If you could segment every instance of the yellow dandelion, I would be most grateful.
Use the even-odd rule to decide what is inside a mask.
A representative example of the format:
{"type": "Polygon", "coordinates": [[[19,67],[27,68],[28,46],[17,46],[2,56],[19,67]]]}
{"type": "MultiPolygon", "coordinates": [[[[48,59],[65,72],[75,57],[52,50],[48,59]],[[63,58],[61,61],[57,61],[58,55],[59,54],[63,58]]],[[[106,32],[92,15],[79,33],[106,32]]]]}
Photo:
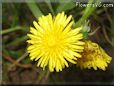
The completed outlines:
{"type": "Polygon", "coordinates": [[[62,70],[65,66],[68,67],[68,62],[75,64],[78,56],[80,59],[81,55],[80,52],[82,52],[84,48],[84,42],[81,41],[82,38],[83,40],[83,34],[81,33],[80,32],[82,28],[80,27],[81,28],[72,29],[72,24],[75,23],[71,20],[72,18],[72,16],[71,15],[67,17],[68,16],[64,14],[64,12],[60,13],[58,13],[56,17],[52,17],[51,13],[46,16],[43,16],[38,19],[38,22],[34,21],[33,20],[34,27],[30,27],[30,31],[31,33],[27,36],[31,39],[27,41],[30,45],[27,49],[30,54],[30,59],[33,60],[38,61],[38,62],[37,66],[41,66],[44,70],[47,65],[49,69],[52,73],[54,70],[54,68],[57,72],[62,71],[62,70]]]}
{"type": "Polygon", "coordinates": [[[80,66],[82,68],[88,68],[89,69],[93,67],[94,70],[97,70],[97,68],[104,70],[106,70],[106,68],[112,59],[111,57],[107,55],[105,51],[96,43],[89,41],[85,41],[85,45],[84,50],[82,54],[82,58],[79,58],[77,61],[77,66],[80,66]]]}

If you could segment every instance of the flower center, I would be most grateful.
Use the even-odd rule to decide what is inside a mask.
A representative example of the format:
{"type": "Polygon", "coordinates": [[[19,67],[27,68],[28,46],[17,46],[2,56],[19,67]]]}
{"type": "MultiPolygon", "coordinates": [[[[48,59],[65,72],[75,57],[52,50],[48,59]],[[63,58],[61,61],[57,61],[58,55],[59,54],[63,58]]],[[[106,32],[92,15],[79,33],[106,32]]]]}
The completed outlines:
{"type": "Polygon", "coordinates": [[[54,39],[50,38],[48,41],[48,46],[52,47],[56,45],[57,44],[55,39],[53,38],[54,39]]]}

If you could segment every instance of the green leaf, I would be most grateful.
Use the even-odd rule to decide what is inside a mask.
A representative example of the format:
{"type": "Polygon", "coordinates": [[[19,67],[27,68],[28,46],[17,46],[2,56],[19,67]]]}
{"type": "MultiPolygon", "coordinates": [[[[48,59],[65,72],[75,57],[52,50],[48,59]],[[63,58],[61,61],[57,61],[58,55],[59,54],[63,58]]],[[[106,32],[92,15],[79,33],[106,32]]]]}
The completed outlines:
{"type": "Polygon", "coordinates": [[[83,32],[83,37],[84,39],[88,39],[88,34],[90,33],[86,32],[83,32]]]}
{"type": "Polygon", "coordinates": [[[83,23],[82,26],[82,32],[88,32],[86,33],[90,32],[90,28],[89,21],[85,21],[84,25],[83,23]]]}
{"type": "Polygon", "coordinates": [[[46,3],[50,10],[53,15],[55,15],[54,11],[52,7],[51,2],[50,0],[45,0],[46,3]]]}
{"type": "Polygon", "coordinates": [[[25,64],[29,64],[31,62],[30,58],[26,58],[22,60],[22,63],[25,64]]]}
{"type": "Polygon", "coordinates": [[[21,56],[22,52],[20,51],[16,51],[10,50],[9,53],[9,55],[15,59],[16,59],[21,56]]]}
{"type": "Polygon", "coordinates": [[[10,46],[14,46],[19,44],[24,41],[28,39],[28,36],[23,36],[19,38],[14,39],[16,40],[15,41],[11,41],[13,42],[7,44],[6,47],[10,46]]]}
{"type": "Polygon", "coordinates": [[[72,1],[74,0],[66,0],[68,1],[64,0],[60,0],[60,4],[59,5],[56,9],[56,13],[69,10],[75,7],[75,2],[72,1]]]}
{"type": "Polygon", "coordinates": [[[36,18],[36,19],[41,16],[43,15],[43,14],[40,9],[37,5],[34,0],[30,0],[28,1],[26,0],[26,3],[33,14],[36,18]]]}
{"type": "Polygon", "coordinates": [[[28,30],[28,27],[27,27],[18,26],[14,27],[0,31],[0,34],[3,34],[1,35],[5,34],[19,30],[24,30],[24,31],[28,30]]]}

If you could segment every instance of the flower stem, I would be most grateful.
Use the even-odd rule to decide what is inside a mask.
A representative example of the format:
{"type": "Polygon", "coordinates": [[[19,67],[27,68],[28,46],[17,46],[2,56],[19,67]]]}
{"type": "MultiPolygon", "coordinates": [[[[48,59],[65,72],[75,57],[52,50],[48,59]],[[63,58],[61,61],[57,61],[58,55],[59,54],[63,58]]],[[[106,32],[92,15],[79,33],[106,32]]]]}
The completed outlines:
{"type": "Polygon", "coordinates": [[[46,70],[42,72],[41,73],[38,78],[39,83],[45,83],[43,82],[47,81],[48,77],[49,77],[50,71],[48,70],[46,70]]]}
{"type": "Polygon", "coordinates": [[[9,66],[9,69],[12,69],[16,64],[17,63],[18,63],[22,60],[27,57],[28,53],[29,52],[25,52],[24,54],[15,61],[15,65],[14,63],[9,66]]]}
{"type": "MultiPolygon", "coordinates": [[[[96,8],[96,6],[92,7],[91,6],[87,6],[85,9],[85,11],[83,15],[80,20],[76,23],[74,27],[76,28],[82,25],[85,21],[93,12],[96,8]]],[[[88,4],[92,4],[93,2],[93,0],[89,0],[88,4]]],[[[97,0],[95,4],[98,4],[99,0],[97,0]]]]}

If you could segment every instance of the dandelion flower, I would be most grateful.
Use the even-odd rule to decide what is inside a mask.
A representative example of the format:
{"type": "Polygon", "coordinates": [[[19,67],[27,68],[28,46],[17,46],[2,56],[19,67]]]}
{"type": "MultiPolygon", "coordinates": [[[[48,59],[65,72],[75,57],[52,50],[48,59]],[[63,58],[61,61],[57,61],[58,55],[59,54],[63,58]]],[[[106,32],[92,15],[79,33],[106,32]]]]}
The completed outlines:
{"type": "Polygon", "coordinates": [[[62,69],[69,66],[68,63],[69,62],[75,64],[78,56],[80,59],[81,55],[80,52],[82,52],[84,48],[84,42],[81,41],[82,38],[83,40],[83,34],[80,32],[82,28],[81,27],[74,29],[72,29],[72,25],[74,22],[72,21],[72,17],[71,15],[67,17],[68,16],[64,14],[64,12],[60,13],[58,13],[57,16],[53,17],[51,16],[53,15],[49,14],[46,16],[41,16],[38,20],[38,22],[34,21],[33,22],[34,27],[30,27],[30,34],[28,34],[29,39],[30,38],[27,42],[30,44],[27,49],[30,56],[30,59],[33,60],[38,61],[38,62],[37,66],[41,66],[44,70],[47,65],[51,73],[52,71],[53,73],[54,69],[58,72],[63,70],[62,69]]]}
{"type": "Polygon", "coordinates": [[[90,41],[86,41],[85,44],[84,50],[82,54],[82,58],[79,58],[77,61],[77,65],[81,67],[82,68],[88,68],[89,69],[93,67],[94,70],[97,70],[97,68],[104,70],[106,70],[106,68],[112,59],[111,57],[107,55],[105,51],[96,43],[90,41]]]}

